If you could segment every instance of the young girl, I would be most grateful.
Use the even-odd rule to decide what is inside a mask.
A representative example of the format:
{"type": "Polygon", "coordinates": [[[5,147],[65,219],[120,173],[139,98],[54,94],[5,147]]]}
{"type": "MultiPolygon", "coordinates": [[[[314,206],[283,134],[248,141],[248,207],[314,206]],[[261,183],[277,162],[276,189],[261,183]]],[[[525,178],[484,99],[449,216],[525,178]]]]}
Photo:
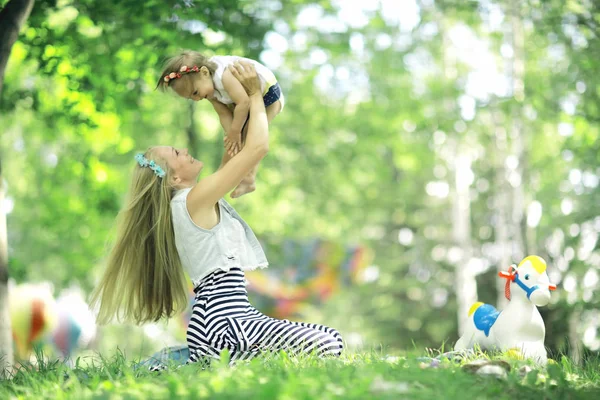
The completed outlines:
{"type": "MultiPolygon", "coordinates": [[[[253,60],[235,56],[215,56],[208,58],[199,53],[192,51],[185,51],[180,54],[167,60],[157,86],[163,90],[171,88],[181,97],[197,101],[205,99],[210,101],[218,114],[225,133],[225,148],[229,157],[235,156],[242,149],[242,131],[248,118],[249,104],[249,98],[242,86],[229,71],[227,67],[240,60],[252,63],[257,71],[260,81],[263,98],[269,124],[284,107],[284,98],[279,84],[273,73],[263,65],[253,60]],[[229,107],[234,107],[232,113],[229,107]]],[[[235,198],[255,190],[256,167],[251,172],[232,193],[230,197],[235,198]]]]}
{"type": "Polygon", "coordinates": [[[321,356],[339,356],[343,348],[341,336],[336,330],[320,325],[277,320],[261,313],[249,304],[243,271],[269,265],[264,253],[252,230],[239,215],[222,197],[238,184],[268,152],[268,124],[258,78],[252,64],[245,63],[228,69],[248,93],[251,116],[245,145],[240,152],[211,175],[197,181],[204,164],[188,154],[187,150],[164,146],[154,147],[136,156],[137,165],[134,171],[129,198],[119,217],[117,239],[101,282],[93,294],[91,305],[99,304],[98,323],[107,323],[114,317],[141,323],[172,316],[184,310],[187,304],[185,270],[192,280],[196,293],[192,316],[187,331],[187,341],[190,352],[188,363],[218,357],[222,350],[229,349],[232,361],[248,359],[264,352],[284,350],[295,354],[314,352],[321,356]]]}

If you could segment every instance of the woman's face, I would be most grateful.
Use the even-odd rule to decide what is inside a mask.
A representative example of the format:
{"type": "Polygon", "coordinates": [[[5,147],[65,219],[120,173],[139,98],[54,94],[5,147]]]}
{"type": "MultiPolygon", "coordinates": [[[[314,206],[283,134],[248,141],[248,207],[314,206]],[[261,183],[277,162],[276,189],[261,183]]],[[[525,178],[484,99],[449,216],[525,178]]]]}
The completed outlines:
{"type": "Polygon", "coordinates": [[[181,187],[186,187],[193,186],[196,182],[199,175],[203,167],[203,163],[189,155],[187,149],[176,148],[168,146],[159,146],[153,148],[152,151],[155,155],[165,160],[170,171],[171,180],[172,178],[176,186],[181,187]]]}
{"type": "Polygon", "coordinates": [[[183,79],[183,77],[174,81],[171,86],[176,93],[181,97],[195,101],[206,99],[212,99],[214,96],[214,86],[210,72],[206,67],[202,67],[198,73],[190,73],[185,76],[189,79],[183,79]]]}

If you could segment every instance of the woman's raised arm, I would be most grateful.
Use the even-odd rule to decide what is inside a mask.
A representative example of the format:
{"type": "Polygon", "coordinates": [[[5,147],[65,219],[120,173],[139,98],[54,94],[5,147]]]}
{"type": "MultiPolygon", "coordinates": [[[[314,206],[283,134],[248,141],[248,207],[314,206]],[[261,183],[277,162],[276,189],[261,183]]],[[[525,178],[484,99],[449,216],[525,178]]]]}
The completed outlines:
{"type": "Polygon", "coordinates": [[[245,144],[242,150],[220,169],[211,175],[199,181],[193,188],[188,196],[188,210],[192,213],[192,209],[213,208],[217,201],[234,189],[242,180],[260,161],[268,153],[268,123],[259,81],[254,66],[250,63],[242,61],[228,68],[234,77],[243,85],[250,99],[249,125],[245,144]]]}

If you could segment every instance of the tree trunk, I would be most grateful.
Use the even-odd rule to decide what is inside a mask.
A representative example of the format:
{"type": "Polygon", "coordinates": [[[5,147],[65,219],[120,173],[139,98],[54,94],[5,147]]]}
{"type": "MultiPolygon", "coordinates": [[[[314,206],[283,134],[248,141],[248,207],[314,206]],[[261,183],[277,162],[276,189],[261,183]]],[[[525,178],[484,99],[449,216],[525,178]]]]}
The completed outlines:
{"type": "MultiPolygon", "coordinates": [[[[453,146],[452,156],[445,160],[450,169],[454,174],[454,185],[452,185],[452,234],[453,244],[461,250],[461,256],[455,267],[455,285],[457,304],[457,320],[459,336],[463,334],[468,320],[468,311],[470,306],[477,301],[477,285],[475,273],[467,266],[472,257],[473,253],[471,238],[471,217],[470,178],[472,158],[465,150],[458,134],[455,140],[449,140],[448,146],[453,146]]],[[[443,43],[442,54],[442,59],[444,74],[445,82],[453,82],[457,76],[457,57],[455,49],[446,32],[444,16],[440,13],[436,13],[436,18],[440,24],[440,35],[443,43]]],[[[454,93],[445,96],[444,102],[455,103],[454,93]]]]}
{"type": "Polygon", "coordinates": [[[4,76],[6,67],[11,50],[18,37],[20,30],[22,26],[29,16],[34,4],[34,0],[10,0],[0,12],[0,99],[2,94],[4,76]]]}
{"type": "Polygon", "coordinates": [[[510,72],[512,88],[512,92],[514,99],[512,110],[511,140],[512,148],[512,153],[518,162],[514,171],[515,185],[513,185],[512,208],[513,252],[516,262],[525,257],[525,239],[523,234],[525,215],[524,173],[526,161],[525,155],[523,113],[522,114],[524,95],[524,71],[525,67],[524,54],[524,37],[520,2],[513,0],[511,4],[511,42],[513,50],[513,57],[510,72]]]}
{"type": "MultiPolygon", "coordinates": [[[[6,218],[4,204],[5,197],[2,170],[2,156],[0,153],[0,375],[4,375],[8,371],[14,362],[11,327],[8,305],[8,254],[6,218]]],[[[0,12],[0,102],[2,97],[4,75],[11,50],[18,37],[21,28],[29,16],[34,4],[34,0],[10,0],[0,12]]]]}
{"type": "Polygon", "coordinates": [[[8,303],[8,257],[6,219],[4,212],[4,186],[2,178],[2,170],[0,164],[0,378],[9,373],[14,361],[11,324],[8,303]]]}
{"type": "Polygon", "coordinates": [[[465,326],[468,322],[468,311],[470,306],[477,301],[477,283],[475,277],[475,273],[467,266],[472,256],[470,213],[471,202],[470,197],[470,186],[469,177],[471,169],[471,160],[469,156],[458,152],[454,162],[455,183],[454,187],[453,200],[452,227],[454,244],[462,250],[461,256],[461,260],[457,263],[455,272],[458,318],[458,330],[460,335],[464,334],[465,326]]]}
{"type": "MultiPolygon", "coordinates": [[[[517,160],[516,165],[505,165],[506,158],[502,156],[498,177],[500,190],[497,199],[498,217],[496,229],[497,242],[502,253],[499,270],[506,269],[512,262],[517,263],[524,257],[526,248],[524,231],[525,223],[525,200],[523,172],[526,164],[525,147],[523,137],[522,103],[524,99],[524,37],[520,4],[517,0],[512,0],[506,10],[507,22],[505,33],[505,41],[512,49],[512,55],[505,57],[505,73],[510,86],[510,91],[512,98],[511,118],[508,138],[504,138],[509,154],[517,160]]],[[[507,301],[504,295],[504,281],[497,279],[497,307],[504,307],[507,301]]]]}
{"type": "MultiPolygon", "coordinates": [[[[508,152],[508,140],[506,132],[504,128],[502,114],[498,105],[494,105],[494,108],[491,113],[494,133],[495,147],[491,155],[495,171],[494,178],[494,224],[495,242],[499,255],[497,271],[506,271],[511,263],[512,259],[511,249],[509,237],[509,219],[508,215],[510,208],[509,186],[507,180],[507,170],[505,163],[508,152]]],[[[497,296],[496,305],[499,308],[504,308],[507,302],[504,292],[505,281],[501,279],[495,279],[497,296]]]]}
{"type": "MultiPolygon", "coordinates": [[[[498,115],[494,119],[494,124],[496,148],[495,152],[497,159],[495,165],[496,170],[495,179],[496,192],[494,197],[495,219],[495,226],[494,224],[496,246],[499,252],[499,262],[498,271],[506,270],[511,263],[512,255],[509,237],[508,216],[508,212],[510,209],[510,203],[508,193],[509,189],[506,180],[506,169],[504,165],[506,157],[506,133],[498,119],[498,115]]],[[[501,279],[496,279],[496,289],[497,297],[496,306],[503,309],[507,302],[504,291],[505,281],[501,279]]],[[[499,113],[498,111],[493,111],[494,115],[499,113]]]]}

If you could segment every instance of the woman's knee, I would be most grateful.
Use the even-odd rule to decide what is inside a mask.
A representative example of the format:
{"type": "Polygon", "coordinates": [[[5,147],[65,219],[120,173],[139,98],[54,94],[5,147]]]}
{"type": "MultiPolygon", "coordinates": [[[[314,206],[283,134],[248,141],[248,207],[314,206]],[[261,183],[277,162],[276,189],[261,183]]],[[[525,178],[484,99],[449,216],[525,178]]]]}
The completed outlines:
{"type": "Polygon", "coordinates": [[[341,335],[337,330],[333,328],[329,328],[329,331],[328,331],[335,339],[341,343],[343,342],[343,339],[341,335]]]}
{"type": "Polygon", "coordinates": [[[323,331],[332,336],[332,338],[338,342],[343,346],[343,339],[341,334],[336,329],[326,326],[321,326],[325,329],[322,329],[323,331]]]}
{"type": "Polygon", "coordinates": [[[324,356],[332,356],[336,357],[340,356],[344,348],[341,336],[336,330],[331,329],[331,332],[326,333],[321,339],[318,347],[319,355],[324,356]]]}
{"type": "Polygon", "coordinates": [[[338,333],[337,337],[331,334],[328,334],[329,337],[321,343],[320,349],[320,353],[324,356],[330,356],[339,357],[344,349],[344,345],[338,333]]]}
{"type": "Polygon", "coordinates": [[[321,342],[319,346],[321,355],[329,355],[340,356],[344,348],[343,339],[340,333],[335,329],[328,326],[321,325],[316,328],[325,334],[325,337],[321,339],[321,342]]]}

